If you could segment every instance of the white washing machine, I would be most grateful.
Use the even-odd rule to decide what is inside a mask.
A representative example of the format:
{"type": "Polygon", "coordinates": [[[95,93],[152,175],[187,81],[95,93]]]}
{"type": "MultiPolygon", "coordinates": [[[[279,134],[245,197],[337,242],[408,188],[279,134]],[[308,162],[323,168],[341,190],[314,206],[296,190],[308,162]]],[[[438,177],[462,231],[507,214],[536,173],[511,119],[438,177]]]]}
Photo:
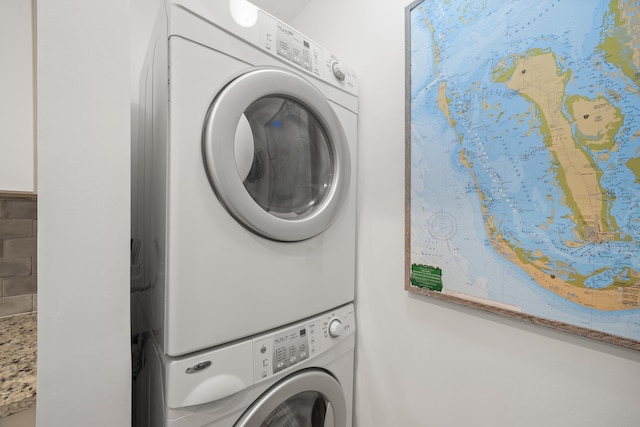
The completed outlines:
{"type": "Polygon", "coordinates": [[[178,356],[236,340],[294,322],[354,300],[356,209],[357,80],[354,73],[337,58],[292,28],[243,0],[167,0],[161,7],[141,77],[140,126],[133,147],[132,247],[133,270],[141,266],[135,290],[142,296],[144,311],[164,354],[178,356]]]}
{"type": "Polygon", "coordinates": [[[147,389],[148,400],[140,403],[144,410],[137,409],[142,416],[135,425],[157,427],[352,427],[352,419],[355,330],[354,306],[350,304],[323,314],[256,337],[210,350],[176,358],[167,357],[157,345],[150,346],[151,351],[146,358],[148,373],[144,373],[141,380],[147,389]]]}

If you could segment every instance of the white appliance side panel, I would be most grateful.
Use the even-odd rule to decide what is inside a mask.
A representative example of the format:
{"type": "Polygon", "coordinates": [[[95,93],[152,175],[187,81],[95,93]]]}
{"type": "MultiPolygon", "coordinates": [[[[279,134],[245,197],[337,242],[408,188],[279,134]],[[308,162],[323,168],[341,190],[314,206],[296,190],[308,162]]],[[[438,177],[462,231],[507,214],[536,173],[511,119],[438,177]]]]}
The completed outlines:
{"type": "MultiPolygon", "coordinates": [[[[215,196],[207,178],[202,159],[201,141],[204,118],[212,98],[227,80],[249,66],[228,56],[177,37],[172,37],[170,42],[171,62],[171,85],[168,244],[167,320],[166,354],[178,355],[234,340],[289,323],[332,308],[353,300],[355,275],[355,167],[352,167],[352,184],[340,214],[330,228],[313,239],[294,243],[284,243],[266,240],[241,227],[227,212],[215,196]]],[[[345,131],[352,142],[351,157],[355,162],[356,118],[354,114],[341,109],[339,117],[350,116],[345,131]]]]}
{"type": "Polygon", "coordinates": [[[143,310],[151,328],[162,346],[164,345],[165,301],[166,238],[168,127],[168,70],[167,22],[165,10],[161,6],[143,68],[141,82],[141,100],[140,119],[141,126],[138,144],[140,144],[136,172],[142,181],[140,199],[137,203],[141,220],[138,232],[142,242],[140,253],[142,269],[142,277],[137,289],[141,296],[143,310]]]}

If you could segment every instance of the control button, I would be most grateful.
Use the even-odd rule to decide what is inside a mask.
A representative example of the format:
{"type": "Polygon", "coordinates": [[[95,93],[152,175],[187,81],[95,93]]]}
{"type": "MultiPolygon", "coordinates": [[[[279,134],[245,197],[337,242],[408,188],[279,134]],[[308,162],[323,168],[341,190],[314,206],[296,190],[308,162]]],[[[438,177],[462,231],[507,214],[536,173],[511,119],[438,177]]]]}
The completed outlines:
{"type": "Polygon", "coordinates": [[[337,62],[333,62],[332,67],[332,71],[337,80],[342,81],[344,81],[346,76],[341,67],[340,63],[336,61],[337,62]]]}
{"type": "Polygon", "coordinates": [[[297,359],[295,356],[291,358],[290,361],[291,363],[295,363],[297,359]]]}
{"type": "Polygon", "coordinates": [[[284,363],[281,362],[277,364],[277,368],[281,368],[284,367],[284,363]]]}
{"type": "Polygon", "coordinates": [[[343,326],[340,320],[336,318],[330,321],[329,326],[329,334],[332,338],[336,338],[340,336],[342,334],[343,330],[343,326]]]}

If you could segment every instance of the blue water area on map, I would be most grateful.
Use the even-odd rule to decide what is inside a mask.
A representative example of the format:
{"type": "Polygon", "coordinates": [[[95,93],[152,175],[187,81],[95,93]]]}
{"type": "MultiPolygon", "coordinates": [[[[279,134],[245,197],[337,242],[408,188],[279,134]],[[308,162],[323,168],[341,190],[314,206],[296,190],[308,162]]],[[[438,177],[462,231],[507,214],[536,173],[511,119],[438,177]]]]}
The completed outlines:
{"type": "MultiPolygon", "coordinates": [[[[459,231],[450,239],[457,249],[455,255],[439,252],[427,227],[416,226],[414,244],[427,260],[441,260],[456,266],[461,281],[447,284],[443,268],[445,287],[521,307],[527,313],[640,339],[640,310],[608,312],[589,309],[566,300],[540,287],[525,273],[494,250],[488,243],[482,217],[491,216],[497,229],[504,238],[533,258],[543,255],[549,268],[546,272],[562,281],[574,275],[592,276],[583,284],[594,289],[608,287],[614,279],[623,277],[627,269],[640,267],[640,190],[634,174],[625,165],[628,160],[639,156],[637,139],[631,138],[640,126],[638,86],[609,62],[598,48],[608,27],[614,24],[607,2],[592,0],[577,2],[549,0],[545,1],[453,1],[445,3],[426,1],[411,12],[411,83],[412,163],[412,171],[412,224],[427,223],[436,212],[446,211],[456,219],[459,231]],[[605,155],[585,148],[597,170],[602,172],[600,183],[608,198],[609,212],[621,232],[618,241],[594,244],[577,235],[572,211],[567,207],[565,190],[558,182],[558,166],[545,145],[540,128],[543,122],[537,107],[528,99],[493,79],[496,66],[505,69],[533,49],[555,54],[558,74],[571,73],[565,89],[565,98],[576,95],[593,100],[601,96],[624,115],[624,126],[616,137],[616,148],[605,155]],[[449,117],[444,114],[438,91],[440,84],[445,84],[449,117]],[[463,165],[461,153],[470,167],[463,165]],[[481,278],[490,278],[485,285],[481,278]]],[[[577,130],[565,106],[561,113],[575,134],[577,130]]]]}

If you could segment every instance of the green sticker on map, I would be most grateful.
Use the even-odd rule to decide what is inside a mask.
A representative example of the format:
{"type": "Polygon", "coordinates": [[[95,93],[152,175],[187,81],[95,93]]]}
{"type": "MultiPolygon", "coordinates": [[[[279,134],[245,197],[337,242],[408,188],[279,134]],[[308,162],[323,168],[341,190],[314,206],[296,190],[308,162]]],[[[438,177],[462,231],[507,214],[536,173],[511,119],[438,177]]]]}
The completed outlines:
{"type": "Polygon", "coordinates": [[[411,269],[411,285],[434,291],[441,292],[443,287],[442,282],[442,269],[440,268],[422,264],[412,264],[411,269]]]}

